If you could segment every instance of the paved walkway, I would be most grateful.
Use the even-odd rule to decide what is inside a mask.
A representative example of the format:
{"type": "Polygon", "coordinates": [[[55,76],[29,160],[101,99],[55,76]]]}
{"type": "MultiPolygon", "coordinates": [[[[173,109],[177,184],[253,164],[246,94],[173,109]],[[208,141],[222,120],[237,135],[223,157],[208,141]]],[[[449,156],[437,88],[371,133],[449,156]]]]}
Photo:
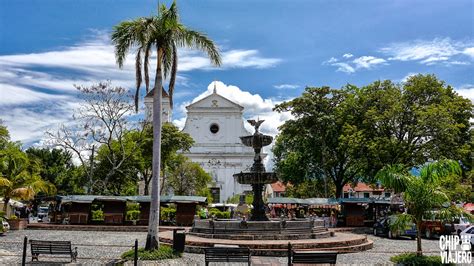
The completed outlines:
{"type": "MultiPolygon", "coordinates": [[[[84,232],[76,231],[27,230],[21,231],[11,231],[4,236],[0,236],[0,265],[9,265],[21,263],[22,243],[25,234],[31,239],[64,240],[72,241],[73,245],[78,247],[79,254],[79,258],[78,262],[83,265],[97,265],[104,264],[116,261],[124,251],[131,249],[135,239],[139,239],[139,245],[143,246],[145,242],[146,232],[100,232],[88,231],[84,232]]],[[[416,250],[416,241],[408,239],[402,239],[394,240],[385,238],[370,236],[369,234],[368,239],[374,241],[374,245],[373,249],[367,251],[356,253],[352,253],[339,255],[337,261],[338,265],[371,265],[391,264],[389,258],[394,255],[405,252],[412,252],[416,250]]],[[[184,266],[187,265],[204,265],[204,258],[203,254],[195,254],[185,253],[182,258],[171,260],[161,261],[159,265],[184,266]]],[[[252,257],[256,265],[287,265],[286,257],[252,257]]],[[[422,239],[424,253],[431,255],[439,255],[438,240],[428,240],[422,239]]],[[[63,258],[59,259],[51,259],[51,261],[57,261],[68,262],[69,258],[63,258]]],[[[140,265],[158,265],[157,262],[147,262],[140,265]]],[[[29,252],[27,261],[32,260],[29,252]]],[[[245,264],[226,264],[229,265],[247,265],[245,264]]],[[[43,262],[47,257],[40,258],[43,262]]],[[[223,265],[215,263],[214,265],[223,265]]]]}

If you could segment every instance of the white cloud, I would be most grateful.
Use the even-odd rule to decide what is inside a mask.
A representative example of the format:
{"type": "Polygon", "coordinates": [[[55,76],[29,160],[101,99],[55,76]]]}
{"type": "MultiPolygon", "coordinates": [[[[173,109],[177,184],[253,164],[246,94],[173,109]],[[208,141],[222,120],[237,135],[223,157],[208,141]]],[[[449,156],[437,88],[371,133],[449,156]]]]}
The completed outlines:
{"type": "Polygon", "coordinates": [[[372,69],[375,65],[386,64],[386,59],[379,58],[372,56],[362,56],[355,59],[351,61],[346,60],[353,57],[353,55],[348,53],[343,55],[343,59],[341,62],[339,59],[332,57],[328,60],[322,63],[325,65],[329,65],[337,67],[336,71],[345,73],[350,74],[355,72],[361,69],[372,69]]]}
{"type": "Polygon", "coordinates": [[[459,87],[460,88],[455,88],[455,91],[460,95],[471,100],[473,103],[474,101],[474,84],[465,84],[459,87]]]}
{"type": "MultiPolygon", "coordinates": [[[[28,142],[41,139],[38,134],[43,134],[45,125],[51,126],[68,120],[71,115],[65,115],[67,106],[64,102],[77,102],[76,91],[73,85],[90,85],[98,81],[111,80],[114,86],[122,86],[128,88],[135,88],[134,54],[129,54],[123,68],[119,69],[115,62],[114,49],[110,43],[108,32],[94,31],[94,36],[90,36],[87,41],[67,47],[62,47],[43,52],[24,54],[0,55],[0,119],[4,120],[12,134],[13,139],[28,142]]],[[[258,50],[228,49],[221,51],[223,65],[221,69],[244,68],[266,68],[273,67],[281,62],[281,59],[262,56],[258,50]]],[[[180,74],[177,78],[177,83],[185,87],[192,84],[185,73],[194,70],[208,70],[215,69],[203,53],[181,48],[179,52],[180,57],[179,68],[180,74]]],[[[150,76],[154,77],[154,73],[156,57],[152,54],[150,68],[150,76]]],[[[191,92],[181,89],[175,98],[188,96],[191,92]]]]}
{"type": "Polygon", "coordinates": [[[0,89],[0,106],[9,106],[21,104],[28,104],[42,102],[48,100],[58,100],[65,99],[65,96],[44,93],[17,86],[8,84],[0,84],[1,88],[0,89]]]}
{"type": "Polygon", "coordinates": [[[470,48],[465,48],[463,51],[463,53],[473,58],[474,58],[474,47],[468,47],[470,48]]]}
{"type": "MultiPolygon", "coordinates": [[[[278,133],[278,127],[293,116],[289,113],[279,113],[272,111],[273,107],[277,104],[283,102],[268,98],[263,98],[258,94],[254,94],[248,91],[243,90],[236,86],[232,85],[227,85],[220,81],[215,81],[217,93],[234,102],[244,107],[244,119],[258,119],[265,120],[261,127],[261,132],[275,137],[278,133]]],[[[213,93],[214,85],[214,81],[208,85],[207,90],[196,97],[190,102],[184,102],[179,106],[179,110],[185,114],[185,106],[197,101],[213,93]]],[[[266,159],[267,167],[270,169],[272,162],[272,158],[271,149],[272,145],[263,150],[269,154],[266,159]]],[[[178,127],[183,128],[185,121],[185,117],[182,117],[173,121],[178,127]]],[[[253,132],[253,128],[245,123],[244,124],[249,132],[253,132]]]]}
{"type": "Polygon", "coordinates": [[[351,64],[345,63],[334,63],[333,66],[337,66],[338,67],[336,71],[338,71],[350,74],[355,72],[355,68],[350,65],[351,64]]]}
{"type": "Polygon", "coordinates": [[[355,68],[357,69],[366,68],[364,69],[369,69],[376,65],[382,64],[386,62],[386,60],[372,56],[361,56],[361,57],[354,59],[353,62],[355,64],[355,68]]]}
{"type": "Polygon", "coordinates": [[[280,84],[278,85],[274,85],[273,87],[277,89],[295,89],[301,86],[294,84],[280,84]]]}
{"type": "Polygon", "coordinates": [[[405,74],[405,78],[404,76],[400,81],[403,83],[407,82],[407,80],[411,77],[416,75],[420,73],[410,72],[406,75],[405,74]]]}
{"type": "Polygon", "coordinates": [[[450,60],[460,55],[464,54],[472,56],[472,47],[467,47],[472,44],[458,41],[454,41],[449,38],[436,38],[432,41],[420,40],[408,42],[395,43],[381,49],[381,51],[389,56],[389,60],[408,61],[417,61],[423,64],[431,65],[450,60]]]}

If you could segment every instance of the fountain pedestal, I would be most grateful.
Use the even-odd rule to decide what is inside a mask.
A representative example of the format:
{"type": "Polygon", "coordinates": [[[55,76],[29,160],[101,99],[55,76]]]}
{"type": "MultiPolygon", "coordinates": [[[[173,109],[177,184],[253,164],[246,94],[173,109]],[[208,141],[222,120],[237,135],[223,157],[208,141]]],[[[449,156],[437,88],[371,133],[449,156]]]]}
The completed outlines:
{"type": "Polygon", "coordinates": [[[249,172],[242,172],[233,175],[239,184],[249,184],[252,186],[253,196],[253,208],[249,221],[266,221],[270,220],[266,217],[263,199],[263,188],[265,184],[273,183],[277,181],[276,173],[266,172],[263,163],[262,164],[261,151],[262,147],[269,145],[273,139],[271,136],[261,134],[258,129],[264,120],[247,120],[255,128],[255,132],[253,135],[240,137],[243,144],[254,149],[255,153],[254,162],[249,172]]]}

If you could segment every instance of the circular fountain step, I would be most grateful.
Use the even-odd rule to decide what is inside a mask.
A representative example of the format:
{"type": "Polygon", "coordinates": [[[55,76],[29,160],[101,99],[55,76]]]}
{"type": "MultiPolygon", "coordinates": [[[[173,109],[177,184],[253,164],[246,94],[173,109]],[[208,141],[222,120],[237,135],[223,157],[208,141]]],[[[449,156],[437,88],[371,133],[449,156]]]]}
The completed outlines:
{"type": "MultiPolygon", "coordinates": [[[[291,243],[294,249],[302,250],[337,251],[342,253],[363,251],[372,248],[373,243],[364,235],[360,235],[349,233],[336,233],[333,237],[314,239],[279,240],[241,240],[209,238],[200,237],[195,235],[186,235],[186,252],[195,253],[203,253],[203,249],[207,247],[212,247],[215,245],[237,245],[240,247],[249,247],[254,255],[269,256],[287,256],[287,251],[288,243],[291,243]]],[[[160,242],[167,244],[172,244],[172,232],[160,232],[160,242]]]]}

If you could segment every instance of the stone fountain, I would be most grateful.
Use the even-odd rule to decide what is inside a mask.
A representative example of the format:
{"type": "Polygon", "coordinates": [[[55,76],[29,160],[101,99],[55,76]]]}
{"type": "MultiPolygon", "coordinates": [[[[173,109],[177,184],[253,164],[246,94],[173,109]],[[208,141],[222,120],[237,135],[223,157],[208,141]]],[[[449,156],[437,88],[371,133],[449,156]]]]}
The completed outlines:
{"type": "Polygon", "coordinates": [[[249,221],[267,221],[269,220],[265,214],[264,202],[262,196],[264,185],[276,182],[277,178],[275,173],[265,171],[265,168],[262,162],[261,151],[264,146],[268,146],[272,142],[273,138],[271,136],[265,135],[259,132],[259,127],[265,120],[246,120],[256,129],[253,135],[239,137],[243,144],[254,149],[255,153],[254,162],[249,172],[242,172],[233,175],[239,184],[249,184],[252,186],[253,196],[253,208],[249,221]]]}
{"type": "MultiPolygon", "coordinates": [[[[254,196],[253,203],[253,210],[249,220],[227,219],[195,219],[191,230],[187,232],[185,252],[202,253],[205,248],[220,245],[227,246],[231,244],[249,248],[253,255],[264,256],[287,256],[287,249],[289,241],[296,248],[300,250],[315,250],[345,252],[361,251],[372,248],[373,243],[364,236],[345,233],[337,233],[337,236],[324,227],[323,220],[310,218],[290,219],[283,217],[276,219],[268,219],[265,214],[265,210],[262,195],[264,185],[277,181],[275,173],[266,172],[262,162],[261,151],[263,147],[271,144],[273,138],[258,132],[263,120],[247,120],[254,127],[256,132],[252,135],[240,137],[243,144],[254,149],[255,153],[254,162],[249,172],[242,172],[233,175],[240,184],[251,184],[254,196]]],[[[160,241],[167,244],[173,244],[173,232],[160,232],[160,241]]]]}

